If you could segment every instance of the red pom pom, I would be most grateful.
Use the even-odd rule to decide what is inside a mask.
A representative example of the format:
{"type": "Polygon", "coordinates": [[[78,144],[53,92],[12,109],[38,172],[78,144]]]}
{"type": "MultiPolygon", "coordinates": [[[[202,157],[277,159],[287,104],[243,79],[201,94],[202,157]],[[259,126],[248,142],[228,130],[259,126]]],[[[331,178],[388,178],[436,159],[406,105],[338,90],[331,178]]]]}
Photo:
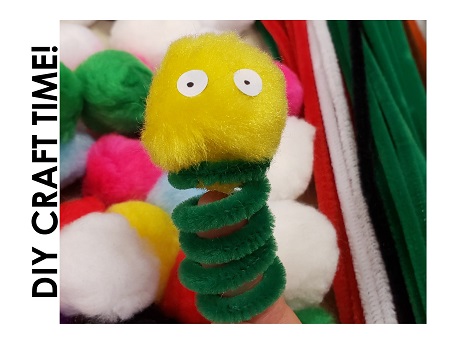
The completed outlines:
{"type": "Polygon", "coordinates": [[[86,197],[78,199],[72,200],[65,202],[60,205],[60,227],[61,229],[65,226],[83,216],[90,213],[95,212],[104,212],[106,208],[103,202],[95,197],[86,197]]]}
{"type": "Polygon", "coordinates": [[[170,275],[166,289],[162,300],[160,306],[165,315],[174,318],[180,322],[186,324],[209,324],[210,322],[201,315],[198,311],[195,304],[195,297],[196,293],[185,288],[180,282],[178,278],[178,268],[180,263],[185,257],[183,252],[179,251],[175,264],[172,269],[170,275]]]}
{"type": "Polygon", "coordinates": [[[83,181],[83,195],[87,196],[91,195],[97,197],[108,205],[110,205],[130,200],[145,200],[149,192],[153,187],[163,172],[151,162],[150,158],[141,143],[139,139],[132,139],[116,134],[110,134],[102,137],[92,146],[88,154],[87,163],[86,174],[83,181]]]}

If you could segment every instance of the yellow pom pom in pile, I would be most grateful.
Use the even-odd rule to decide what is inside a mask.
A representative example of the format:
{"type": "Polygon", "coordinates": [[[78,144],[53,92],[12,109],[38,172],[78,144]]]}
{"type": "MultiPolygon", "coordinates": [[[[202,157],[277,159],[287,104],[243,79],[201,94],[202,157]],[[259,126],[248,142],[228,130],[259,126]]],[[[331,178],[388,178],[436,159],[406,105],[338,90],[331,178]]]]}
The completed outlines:
{"type": "Polygon", "coordinates": [[[169,215],[159,207],[140,201],[129,201],[113,205],[106,211],[120,214],[125,217],[138,234],[150,247],[160,261],[160,276],[158,292],[156,298],[157,302],[161,299],[169,277],[170,272],[174,264],[179,248],[178,232],[169,215]]]}

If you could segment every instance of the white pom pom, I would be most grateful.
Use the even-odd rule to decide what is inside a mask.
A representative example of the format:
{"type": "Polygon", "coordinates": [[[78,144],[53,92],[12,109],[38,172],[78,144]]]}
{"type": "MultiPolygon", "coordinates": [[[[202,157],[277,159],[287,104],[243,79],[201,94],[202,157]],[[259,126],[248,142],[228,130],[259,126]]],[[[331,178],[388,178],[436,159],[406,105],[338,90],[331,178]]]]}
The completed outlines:
{"type": "Polygon", "coordinates": [[[95,53],[104,49],[104,45],[97,35],[85,26],[69,23],[61,22],[60,27],[60,59],[69,69],[74,70],[82,62],[95,53]]]}
{"type": "Polygon", "coordinates": [[[275,226],[274,233],[278,246],[277,254],[285,267],[287,281],[284,296],[288,305],[294,310],[298,310],[319,304],[330,289],[336,271],[339,254],[335,229],[326,217],[314,208],[291,200],[269,202],[269,206],[275,218],[275,226]]]}
{"type": "Polygon", "coordinates": [[[97,21],[95,20],[62,20],[61,22],[67,23],[76,24],[88,27],[92,25],[97,21]]]}
{"type": "Polygon", "coordinates": [[[91,213],[73,222],[62,229],[60,247],[60,292],[61,312],[66,315],[82,314],[88,317],[97,317],[103,320],[112,322],[127,319],[150,305],[154,300],[158,286],[159,276],[159,261],[152,253],[123,216],[113,213],[91,213]]]}
{"type": "Polygon", "coordinates": [[[267,175],[271,185],[271,190],[269,200],[294,200],[304,193],[310,182],[312,174],[313,164],[313,144],[315,132],[315,128],[303,120],[289,115],[282,135],[280,145],[273,159],[267,175]]]}
{"type": "Polygon", "coordinates": [[[181,37],[187,35],[199,34],[204,32],[202,26],[199,21],[148,20],[119,20],[114,23],[112,27],[109,41],[112,48],[129,52],[139,58],[152,68],[155,68],[159,66],[170,44],[181,37]]]}
{"type": "Polygon", "coordinates": [[[202,20],[198,22],[200,22],[203,27],[220,31],[235,31],[241,33],[250,28],[254,24],[255,20],[202,20]]]}

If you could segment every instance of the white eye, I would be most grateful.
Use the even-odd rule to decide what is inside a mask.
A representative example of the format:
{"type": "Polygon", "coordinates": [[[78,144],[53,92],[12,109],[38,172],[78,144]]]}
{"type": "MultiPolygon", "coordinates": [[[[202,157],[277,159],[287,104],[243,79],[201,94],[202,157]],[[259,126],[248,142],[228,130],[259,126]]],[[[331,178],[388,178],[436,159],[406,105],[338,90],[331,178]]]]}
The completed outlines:
{"type": "Polygon", "coordinates": [[[201,70],[191,70],[182,74],[179,78],[177,82],[177,88],[179,92],[183,95],[187,97],[192,97],[196,96],[202,92],[206,87],[208,82],[208,78],[205,72],[201,70]]]}
{"type": "Polygon", "coordinates": [[[262,80],[260,76],[254,71],[250,69],[241,69],[236,71],[234,75],[234,81],[239,90],[245,94],[249,96],[257,96],[262,90],[262,80]]]}

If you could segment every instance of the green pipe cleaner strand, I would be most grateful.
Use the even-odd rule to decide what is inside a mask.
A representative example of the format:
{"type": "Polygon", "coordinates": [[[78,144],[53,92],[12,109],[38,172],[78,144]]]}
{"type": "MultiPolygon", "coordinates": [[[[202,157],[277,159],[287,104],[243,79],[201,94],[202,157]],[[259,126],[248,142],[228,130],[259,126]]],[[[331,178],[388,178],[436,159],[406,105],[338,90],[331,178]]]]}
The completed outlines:
{"type": "Polygon", "coordinates": [[[240,183],[239,187],[227,197],[209,204],[197,205],[199,197],[190,198],[177,206],[172,215],[172,219],[180,231],[179,240],[186,256],[179,268],[179,279],[184,286],[197,293],[196,302],[199,312],[212,322],[225,323],[237,323],[249,320],[271,306],[283,293],[286,282],[285,269],[276,254],[276,242],[273,236],[273,217],[266,204],[270,187],[265,174],[270,162],[254,163],[238,161],[204,162],[196,166],[168,175],[170,183],[175,187],[181,189],[193,188],[199,185],[211,185],[215,183],[240,183]],[[237,223],[247,219],[248,223],[241,229],[227,236],[215,238],[200,238],[197,233],[237,223]],[[253,281],[261,275],[261,280],[251,289],[235,296],[223,296],[225,292],[236,289],[246,283],[253,281]],[[214,265],[209,267],[201,264],[214,265]]]}
{"type": "MultiPolygon", "coordinates": [[[[363,21],[364,27],[363,45],[371,127],[377,153],[372,162],[378,188],[382,198],[391,233],[394,239],[410,300],[417,323],[426,323],[426,122],[426,93],[412,57],[401,21],[363,21]]],[[[349,92],[352,93],[351,82],[352,78],[347,26],[346,21],[329,21],[328,24],[349,92]]]]}

